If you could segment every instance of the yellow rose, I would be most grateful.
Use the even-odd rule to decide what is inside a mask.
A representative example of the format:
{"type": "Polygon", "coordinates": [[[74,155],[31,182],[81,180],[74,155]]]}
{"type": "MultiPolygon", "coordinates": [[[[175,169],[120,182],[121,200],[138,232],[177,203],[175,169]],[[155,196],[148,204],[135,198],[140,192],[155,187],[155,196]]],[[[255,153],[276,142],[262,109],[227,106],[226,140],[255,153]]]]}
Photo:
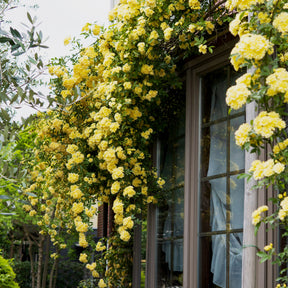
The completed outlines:
{"type": "Polygon", "coordinates": [[[123,192],[124,197],[125,196],[128,196],[129,198],[133,197],[136,193],[133,187],[134,186],[129,186],[125,188],[123,192]]]}
{"type": "Polygon", "coordinates": [[[130,240],[131,236],[129,232],[125,230],[123,230],[120,234],[120,239],[126,242],[128,242],[130,240]]]}
{"type": "Polygon", "coordinates": [[[83,263],[87,263],[88,262],[87,258],[87,254],[85,253],[81,253],[79,259],[79,261],[83,263]]]}
{"type": "Polygon", "coordinates": [[[117,167],[119,168],[114,168],[112,172],[112,179],[115,180],[121,178],[125,177],[124,176],[124,168],[122,167],[117,167]]]}
{"type": "Polygon", "coordinates": [[[68,37],[64,39],[64,45],[66,46],[70,43],[71,39],[71,37],[68,37]]]}
{"type": "Polygon", "coordinates": [[[115,181],[111,186],[111,194],[115,194],[119,191],[120,187],[120,182],[119,181],[115,181]]]}
{"type": "Polygon", "coordinates": [[[107,287],[107,286],[104,281],[105,280],[101,279],[100,280],[98,283],[99,288],[103,288],[107,287]]]}

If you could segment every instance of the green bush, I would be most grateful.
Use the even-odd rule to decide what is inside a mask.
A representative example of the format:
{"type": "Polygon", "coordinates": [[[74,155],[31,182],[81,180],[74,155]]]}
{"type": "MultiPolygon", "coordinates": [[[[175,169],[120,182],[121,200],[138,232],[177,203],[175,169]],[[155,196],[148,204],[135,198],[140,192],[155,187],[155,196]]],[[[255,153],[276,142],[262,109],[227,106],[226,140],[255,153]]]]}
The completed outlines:
{"type": "Polygon", "coordinates": [[[82,263],[63,260],[59,262],[58,270],[56,283],[56,287],[67,288],[75,288],[76,284],[74,283],[79,283],[80,280],[84,278],[84,273],[85,267],[82,263]]]}
{"type": "MultiPolygon", "coordinates": [[[[13,263],[13,267],[14,271],[16,274],[16,282],[18,283],[21,288],[30,288],[31,286],[31,266],[29,261],[23,261],[25,262],[18,261],[14,261],[13,263]]],[[[34,270],[35,272],[37,268],[35,264],[35,270],[34,270]]]]}
{"type": "Polygon", "coordinates": [[[93,288],[97,287],[97,284],[98,280],[94,279],[87,279],[85,280],[81,280],[78,285],[77,288],[93,288]]]}
{"type": "Polygon", "coordinates": [[[19,288],[19,286],[14,280],[16,276],[10,264],[9,260],[4,259],[0,254],[0,287],[3,288],[19,288]]]}

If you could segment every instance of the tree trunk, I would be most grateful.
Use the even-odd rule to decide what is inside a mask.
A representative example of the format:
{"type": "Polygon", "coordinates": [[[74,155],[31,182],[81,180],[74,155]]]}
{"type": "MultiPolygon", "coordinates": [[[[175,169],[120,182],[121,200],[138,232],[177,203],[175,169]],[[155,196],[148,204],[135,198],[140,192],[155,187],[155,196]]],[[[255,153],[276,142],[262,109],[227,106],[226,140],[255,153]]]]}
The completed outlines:
{"type": "Polygon", "coordinates": [[[49,257],[50,245],[50,241],[49,236],[46,236],[45,239],[45,260],[43,269],[42,280],[42,288],[45,288],[46,286],[47,277],[48,273],[49,257]]]}
{"type": "Polygon", "coordinates": [[[29,235],[29,232],[27,230],[25,225],[24,224],[24,229],[25,235],[27,239],[29,244],[29,249],[28,247],[30,261],[31,275],[31,288],[35,288],[35,279],[34,262],[33,255],[32,251],[33,243],[29,235]]]}
{"type": "Polygon", "coordinates": [[[53,282],[53,288],[56,288],[57,277],[58,275],[58,270],[59,258],[56,259],[55,274],[53,282]]]}
{"type": "Polygon", "coordinates": [[[55,259],[50,272],[49,287],[49,288],[53,288],[54,284],[53,286],[54,282],[56,283],[55,275],[54,274],[54,270],[56,275],[57,275],[57,271],[55,270],[58,270],[58,258],[55,259]]]}
{"type": "Polygon", "coordinates": [[[43,250],[44,236],[40,234],[39,238],[38,249],[38,257],[37,280],[37,284],[36,288],[41,288],[41,280],[42,270],[43,254],[43,250]]]}

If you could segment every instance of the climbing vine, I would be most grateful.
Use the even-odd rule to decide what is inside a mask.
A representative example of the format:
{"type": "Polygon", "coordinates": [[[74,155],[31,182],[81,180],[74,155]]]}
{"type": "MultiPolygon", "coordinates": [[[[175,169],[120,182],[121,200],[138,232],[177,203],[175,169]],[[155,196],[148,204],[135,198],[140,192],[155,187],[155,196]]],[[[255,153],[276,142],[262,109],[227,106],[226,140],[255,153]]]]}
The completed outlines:
{"type": "MultiPolygon", "coordinates": [[[[152,0],[123,0],[109,13],[110,27],[103,28],[94,23],[87,23],[82,30],[82,36],[91,41],[91,45],[83,46],[79,39],[66,39],[64,43],[74,47],[74,54],[69,58],[54,59],[49,68],[51,76],[51,94],[49,99],[55,108],[39,115],[36,123],[35,158],[31,163],[31,185],[25,190],[30,203],[23,208],[37,219],[42,234],[49,234],[58,251],[66,247],[61,235],[62,231],[79,233],[79,245],[88,250],[88,246],[102,254],[98,260],[93,262],[88,252],[83,252],[79,258],[99,281],[98,287],[131,287],[133,228],[140,220],[137,215],[145,214],[148,203],[156,203],[165,182],[152,167],[151,154],[151,144],[164,125],[165,112],[174,110],[171,91],[177,91],[181,85],[179,70],[181,61],[195,55],[212,53],[217,39],[227,33],[228,22],[232,34],[240,37],[231,54],[231,62],[235,69],[247,67],[252,72],[242,75],[227,92],[227,104],[233,109],[238,109],[248,102],[256,101],[261,112],[253,122],[241,125],[235,135],[238,145],[252,152],[258,152],[267,144],[272,146],[271,158],[265,162],[255,161],[247,176],[259,180],[258,187],[272,184],[279,193],[279,197],[273,200],[278,207],[279,213],[262,219],[260,215],[266,208],[259,208],[253,217],[253,222],[258,228],[261,222],[270,221],[286,223],[286,201],[285,186],[287,176],[285,162],[288,155],[285,127],[285,104],[288,98],[288,73],[285,68],[288,59],[287,48],[288,17],[286,1],[216,1],[180,0],[176,1],[152,0]],[[108,202],[114,213],[114,229],[107,243],[105,238],[93,245],[90,220],[97,211],[97,206],[108,202]]],[[[276,251],[270,246],[264,254],[269,256],[276,251]]],[[[58,257],[56,252],[53,257],[58,257]]]]}
{"type": "MultiPolygon", "coordinates": [[[[286,130],[288,91],[287,53],[288,27],[288,4],[283,1],[229,1],[225,4],[232,10],[236,9],[238,13],[235,18],[230,24],[230,30],[233,35],[239,35],[240,39],[231,52],[231,62],[235,69],[246,67],[248,72],[236,80],[236,84],[228,89],[226,100],[227,104],[233,109],[240,109],[244,104],[255,101],[258,114],[251,122],[242,124],[235,133],[236,143],[244,149],[259,155],[265,148],[269,155],[264,161],[258,160],[253,161],[251,167],[244,176],[249,179],[253,177],[256,181],[255,189],[272,187],[275,195],[271,200],[274,206],[269,214],[268,203],[255,210],[252,215],[252,222],[257,233],[261,223],[267,224],[268,229],[274,229],[280,225],[283,232],[281,237],[287,237],[287,222],[288,208],[287,204],[288,198],[286,193],[288,176],[287,171],[287,128],[286,130]]],[[[273,243],[267,243],[266,247],[258,247],[258,255],[262,262],[274,258],[273,263],[278,264],[281,269],[278,279],[277,287],[286,287],[287,281],[287,268],[282,269],[287,260],[288,252],[285,247],[283,251],[275,249],[273,243]]]]}

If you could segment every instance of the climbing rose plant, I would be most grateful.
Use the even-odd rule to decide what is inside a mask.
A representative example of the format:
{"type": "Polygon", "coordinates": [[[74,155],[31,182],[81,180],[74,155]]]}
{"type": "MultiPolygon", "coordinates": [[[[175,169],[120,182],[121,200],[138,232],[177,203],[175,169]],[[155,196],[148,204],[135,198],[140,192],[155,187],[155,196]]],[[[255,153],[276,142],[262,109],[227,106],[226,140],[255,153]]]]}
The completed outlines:
{"type": "MultiPolygon", "coordinates": [[[[288,227],[287,223],[288,207],[288,198],[286,193],[288,177],[287,171],[288,143],[286,126],[287,116],[288,88],[288,71],[286,70],[288,57],[288,4],[283,1],[264,1],[227,1],[226,5],[232,11],[237,10],[236,18],[230,23],[230,30],[233,35],[238,35],[240,39],[231,52],[231,62],[235,70],[246,67],[248,72],[236,80],[236,84],[228,89],[226,97],[227,104],[233,109],[238,109],[247,103],[255,101],[258,114],[251,122],[242,124],[235,133],[236,144],[252,153],[259,153],[264,149],[271,151],[265,161],[257,160],[253,161],[251,167],[244,176],[249,179],[253,177],[257,182],[254,189],[272,186],[275,197],[271,199],[274,213],[269,214],[268,205],[263,205],[252,213],[252,222],[257,233],[261,223],[267,224],[270,229],[274,229],[280,225],[283,230],[283,237],[287,237],[288,227]]],[[[274,258],[273,263],[281,266],[277,287],[285,287],[288,281],[287,274],[287,268],[282,269],[282,264],[287,263],[288,249],[278,252],[274,247],[272,242],[263,247],[258,247],[258,255],[262,262],[274,258]]]]}
{"type": "MultiPolygon", "coordinates": [[[[280,219],[284,224],[286,220],[285,200],[286,157],[285,114],[285,103],[288,98],[288,73],[285,69],[287,58],[287,5],[282,1],[222,1],[212,2],[193,0],[164,1],[160,0],[122,0],[109,14],[110,25],[107,29],[88,22],[82,29],[82,36],[91,40],[91,46],[83,46],[78,39],[65,39],[65,45],[72,41],[75,53],[69,58],[54,59],[48,70],[52,76],[50,101],[56,103],[55,108],[39,115],[35,127],[37,134],[35,141],[35,159],[31,163],[31,185],[25,190],[30,203],[23,208],[37,220],[43,234],[49,234],[58,251],[66,246],[62,236],[63,231],[79,234],[79,246],[102,253],[100,258],[93,262],[88,252],[82,252],[79,258],[99,281],[98,287],[131,287],[133,228],[145,215],[148,203],[156,203],[165,181],[157,176],[157,171],[151,168],[151,144],[168,118],[167,112],[177,108],[173,103],[170,91],[176,91],[182,85],[177,65],[187,57],[212,52],[217,36],[226,34],[226,23],[230,22],[230,31],[235,36],[239,35],[240,39],[232,51],[231,62],[236,70],[246,67],[254,72],[243,74],[227,92],[227,104],[233,109],[239,109],[248,102],[256,101],[261,112],[253,122],[241,125],[235,135],[238,146],[257,153],[267,143],[276,149],[267,162],[254,162],[248,176],[259,180],[260,187],[272,184],[279,193],[276,203],[280,214],[269,216],[276,223],[280,219]],[[96,243],[92,241],[90,220],[102,203],[108,203],[114,213],[114,226],[111,236],[96,243]]],[[[254,213],[253,223],[258,227],[269,218],[259,218],[265,207],[254,213]]],[[[267,254],[275,253],[273,246],[267,254]]]]}

